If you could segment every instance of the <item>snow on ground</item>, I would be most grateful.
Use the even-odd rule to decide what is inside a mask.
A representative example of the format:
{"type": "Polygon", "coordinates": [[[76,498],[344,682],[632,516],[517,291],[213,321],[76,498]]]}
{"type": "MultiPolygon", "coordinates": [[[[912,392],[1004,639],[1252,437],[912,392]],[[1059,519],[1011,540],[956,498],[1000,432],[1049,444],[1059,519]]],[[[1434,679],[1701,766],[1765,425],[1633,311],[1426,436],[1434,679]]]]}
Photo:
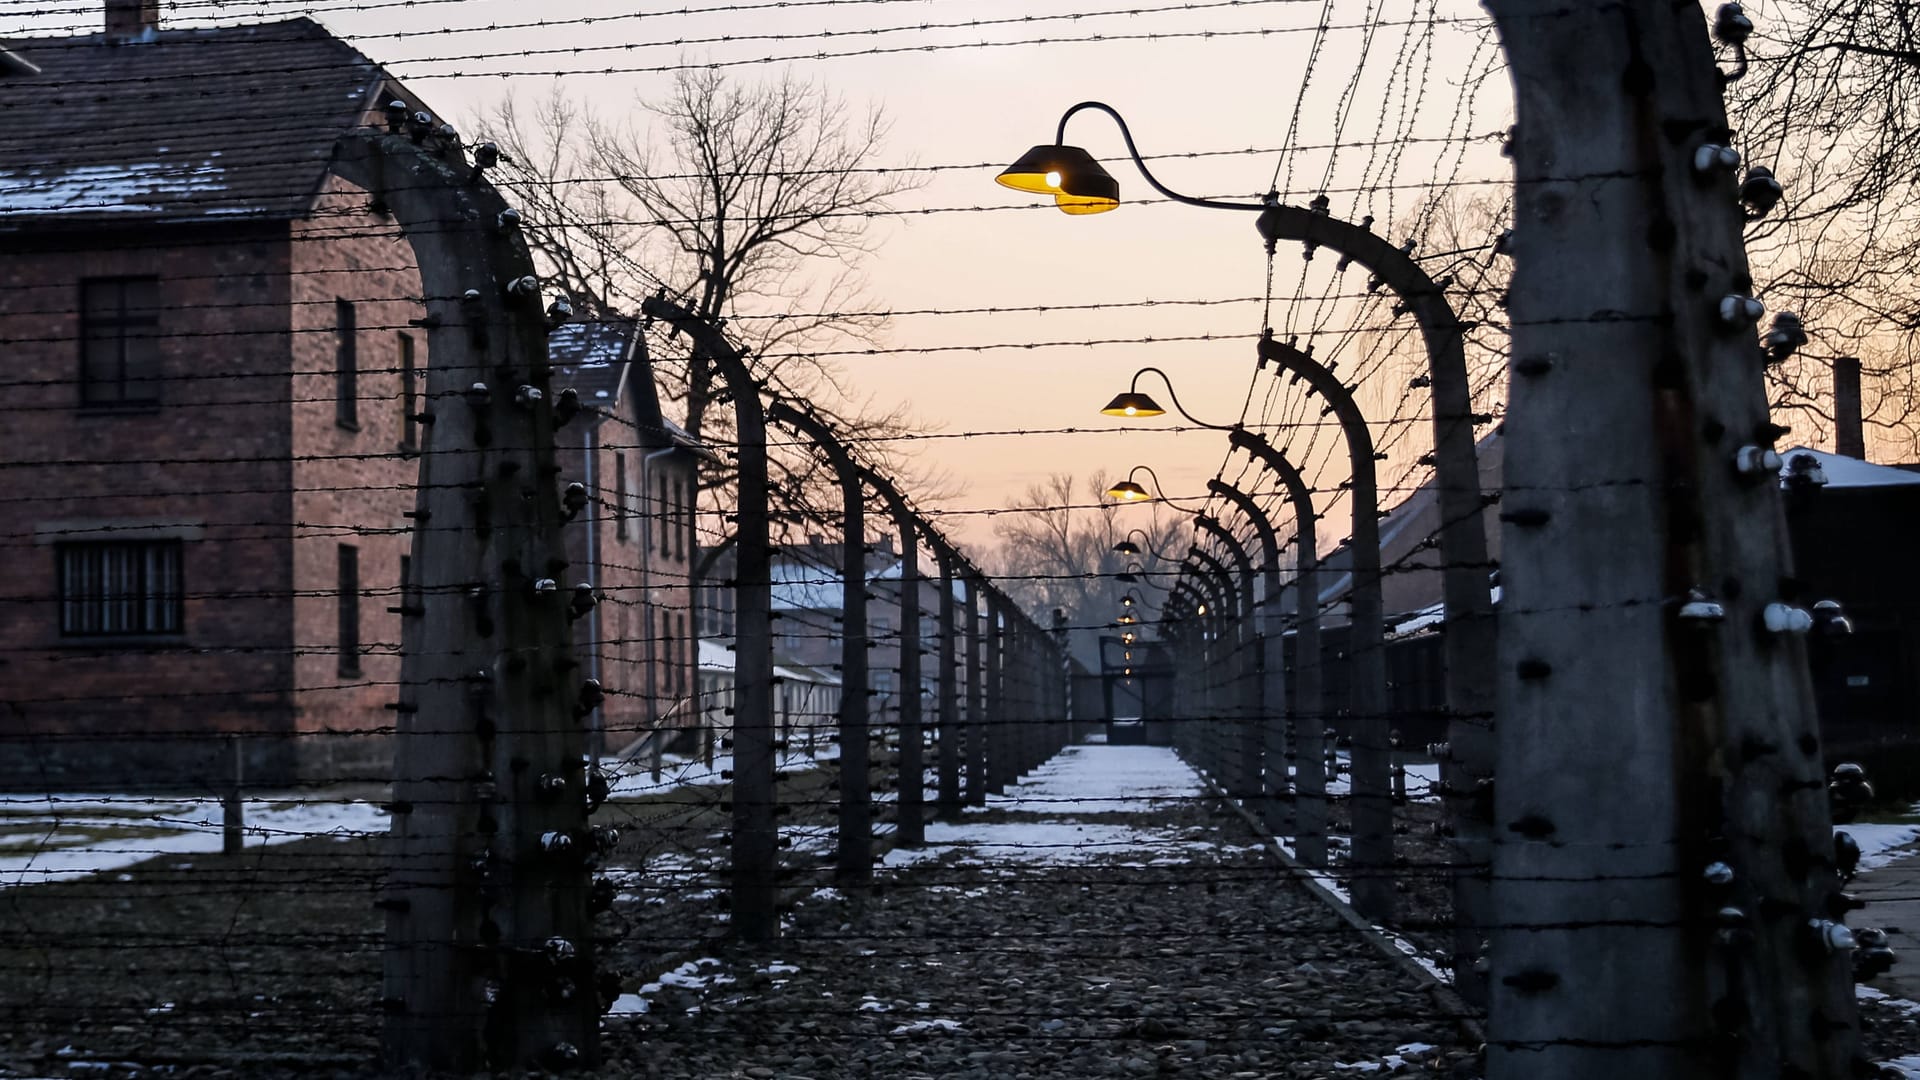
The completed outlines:
{"type": "Polygon", "coordinates": [[[1111,746],[1092,744],[1068,748],[1036,770],[1006,795],[988,795],[987,810],[1018,810],[1035,814],[1066,815],[1097,813],[1150,812],[1167,800],[1184,800],[1200,797],[1203,792],[1191,770],[1166,748],[1149,746],[1111,746]]]}
{"type": "Polygon", "coordinates": [[[1406,1059],[1432,1053],[1436,1048],[1429,1044],[1415,1042],[1396,1047],[1396,1052],[1385,1056],[1382,1060],[1377,1062],[1335,1063],[1335,1069],[1363,1072],[1395,1072],[1412,1064],[1406,1059]]]}
{"type": "MultiPolygon", "coordinates": [[[[1408,798],[1416,800],[1434,799],[1440,786],[1439,765],[1435,762],[1416,761],[1405,764],[1408,798]]],[[[1344,795],[1350,792],[1351,761],[1349,754],[1343,752],[1338,755],[1339,763],[1339,776],[1327,782],[1328,795],[1344,795]]]]}
{"type": "MultiPolygon", "coordinates": [[[[716,785],[730,783],[735,764],[732,753],[716,753],[710,764],[701,759],[674,754],[663,756],[660,780],[653,780],[650,762],[645,757],[626,760],[610,757],[601,759],[600,766],[611,778],[610,799],[642,798],[690,785],[716,785]]],[[[838,761],[839,749],[837,744],[823,740],[810,751],[789,751],[781,753],[776,768],[782,775],[800,772],[838,761]]]]}
{"type": "Polygon", "coordinates": [[[1835,832],[1847,832],[1860,847],[1862,857],[1858,867],[1861,872],[1884,866],[1913,853],[1898,851],[1920,838],[1920,824],[1889,824],[1858,823],[1836,826],[1835,832]]]}
{"type": "Polygon", "coordinates": [[[1204,828],[1159,828],[1057,819],[1078,814],[1141,813],[1166,800],[1200,798],[1204,792],[1195,774],[1169,747],[1086,745],[1068,748],[1004,796],[989,796],[987,809],[1001,812],[1002,821],[928,822],[925,848],[891,850],[882,861],[888,867],[901,867],[958,852],[960,864],[1066,865],[1120,857],[1126,865],[1179,865],[1193,852],[1215,848],[1212,831],[1204,828]]]}
{"type": "MultiPolygon", "coordinates": [[[[219,799],[124,796],[90,794],[0,798],[0,888],[65,880],[126,867],[158,855],[220,852],[224,841],[223,810],[219,799]]],[[[377,805],[363,801],[314,801],[301,798],[264,796],[244,800],[245,842],[250,846],[284,843],[322,835],[348,839],[388,832],[389,818],[377,805]]]]}

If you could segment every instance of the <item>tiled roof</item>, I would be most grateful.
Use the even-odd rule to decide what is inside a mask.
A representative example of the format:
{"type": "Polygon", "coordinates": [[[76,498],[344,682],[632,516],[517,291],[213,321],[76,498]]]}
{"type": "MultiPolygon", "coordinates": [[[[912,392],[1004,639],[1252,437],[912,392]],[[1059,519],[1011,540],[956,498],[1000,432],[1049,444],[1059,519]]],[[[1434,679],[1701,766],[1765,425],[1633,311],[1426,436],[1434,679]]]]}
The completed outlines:
{"type": "Polygon", "coordinates": [[[407,96],[377,65],[308,18],[273,23],[201,29],[160,30],[130,41],[97,34],[78,37],[16,39],[7,47],[39,72],[12,65],[0,74],[0,122],[6,132],[8,153],[0,165],[0,227],[13,228],[164,218],[293,218],[304,214],[321,186],[334,144],[389,93],[407,96]]]}
{"type": "Polygon", "coordinates": [[[634,322],[623,320],[568,322],[558,327],[548,337],[549,357],[558,377],[557,385],[574,387],[583,405],[610,410],[617,403],[636,329],[634,322]]]}

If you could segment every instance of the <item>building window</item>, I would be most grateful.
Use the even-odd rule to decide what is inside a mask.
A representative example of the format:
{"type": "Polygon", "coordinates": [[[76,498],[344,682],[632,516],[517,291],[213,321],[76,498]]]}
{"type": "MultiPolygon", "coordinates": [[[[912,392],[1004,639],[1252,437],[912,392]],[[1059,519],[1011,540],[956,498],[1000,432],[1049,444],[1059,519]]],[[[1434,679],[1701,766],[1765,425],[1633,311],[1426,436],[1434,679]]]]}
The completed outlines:
{"type": "Polygon", "coordinates": [[[675,522],[674,533],[674,558],[685,558],[685,537],[692,521],[692,509],[687,485],[676,481],[674,487],[677,516],[682,519],[675,522]]]}
{"type": "Polygon", "coordinates": [[[58,545],[60,624],[61,636],[173,635],[183,632],[183,595],[181,583],[181,546],[178,540],[138,542],[75,543],[58,545]]]}
{"type": "Polygon", "coordinates": [[[360,632],[358,549],[354,545],[338,545],[337,566],[338,621],[338,671],[343,676],[356,676],[360,674],[360,632]]]}
{"type": "Polygon", "coordinates": [[[671,509],[669,498],[668,478],[663,474],[659,477],[658,490],[658,511],[659,529],[658,548],[663,556],[670,552],[671,509]]]}
{"type": "Polygon", "coordinates": [[[340,427],[350,430],[358,430],[357,411],[357,321],[353,303],[346,300],[336,300],[336,421],[340,427]]]}
{"type": "Polygon", "coordinates": [[[81,282],[81,402],[89,406],[142,405],[159,402],[158,286],[156,277],[87,279],[81,282]]]}
{"type": "Polygon", "coordinates": [[[616,539],[627,540],[629,535],[626,459],[623,453],[616,452],[613,456],[613,466],[615,477],[615,499],[613,511],[616,527],[616,539]]]}
{"type": "Polygon", "coordinates": [[[398,346],[402,420],[402,433],[401,446],[407,450],[416,449],[418,435],[415,343],[413,337],[406,333],[398,333],[396,337],[398,346]]]}

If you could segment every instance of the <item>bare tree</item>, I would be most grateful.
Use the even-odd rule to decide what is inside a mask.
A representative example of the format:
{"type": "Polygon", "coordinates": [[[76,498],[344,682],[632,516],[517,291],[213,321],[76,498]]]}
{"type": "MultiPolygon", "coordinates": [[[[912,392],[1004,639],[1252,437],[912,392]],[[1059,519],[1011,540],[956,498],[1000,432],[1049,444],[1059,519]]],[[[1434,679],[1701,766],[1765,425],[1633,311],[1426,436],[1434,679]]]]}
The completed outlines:
{"type": "Polygon", "coordinates": [[[1906,0],[1803,0],[1768,7],[1747,47],[1750,60],[1745,76],[1729,85],[1729,113],[1747,162],[1772,168],[1785,190],[1780,206],[1749,227],[1749,249],[1759,294],[1774,310],[1793,310],[1802,317],[1811,341],[1798,355],[1768,371],[1775,412],[1800,415],[1798,438],[1820,438],[1831,432],[1831,365],[1836,356],[1856,356],[1862,359],[1870,442],[1892,453],[1911,455],[1920,449],[1920,389],[1914,378],[1914,334],[1920,324],[1920,144],[1920,19],[1906,0]]]}
{"type": "Polygon", "coordinates": [[[1096,472],[1080,490],[1071,476],[1063,472],[1031,486],[994,525],[999,544],[986,563],[1010,595],[1030,611],[1064,610],[1073,629],[1074,652],[1086,662],[1097,663],[1097,635],[1121,612],[1121,597],[1131,590],[1142,599],[1143,618],[1150,626],[1179,561],[1185,556],[1191,530],[1186,515],[1119,507],[1103,496],[1112,479],[1096,472]],[[1121,556],[1112,549],[1136,528],[1146,534],[1133,540],[1142,548],[1139,556],[1121,556]],[[1121,582],[1117,576],[1137,562],[1138,583],[1121,582]]]}
{"type": "MultiPolygon", "coordinates": [[[[813,352],[848,340],[871,341],[887,321],[868,297],[859,263],[874,245],[872,212],[886,209],[889,199],[924,182],[912,168],[878,166],[888,124],[880,108],[856,110],[824,86],[786,74],[763,84],[738,84],[716,69],[681,70],[666,97],[637,103],[642,122],[602,116],[554,91],[530,109],[507,100],[481,122],[514,161],[509,184],[528,206],[527,229],[552,275],[591,308],[630,309],[659,283],[686,299],[691,311],[726,328],[758,357],[761,369],[777,387],[814,401],[841,429],[868,436],[906,433],[913,425],[902,408],[877,409],[851,392],[834,362],[813,352]]],[[[712,368],[695,360],[678,387],[687,429],[698,437],[707,427],[716,390],[712,368]]]]}

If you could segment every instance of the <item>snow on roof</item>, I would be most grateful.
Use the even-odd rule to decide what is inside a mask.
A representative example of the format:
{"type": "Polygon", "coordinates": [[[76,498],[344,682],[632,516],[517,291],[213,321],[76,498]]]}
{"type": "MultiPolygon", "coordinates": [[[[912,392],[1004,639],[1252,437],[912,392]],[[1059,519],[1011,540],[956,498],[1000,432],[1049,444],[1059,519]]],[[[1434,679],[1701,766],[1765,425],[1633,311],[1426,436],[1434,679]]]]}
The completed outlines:
{"type": "Polygon", "coordinates": [[[1844,488],[1890,486],[1920,484],[1920,474],[1889,466],[1873,464],[1859,459],[1806,447],[1794,447],[1781,454],[1782,464],[1781,474],[1783,478],[1790,475],[1792,461],[1797,456],[1810,455],[1818,461],[1827,478],[1827,488],[1844,488]]]}
{"type": "Polygon", "coordinates": [[[8,124],[9,154],[0,167],[0,224],[16,228],[151,216],[292,218],[306,216],[326,174],[336,142],[393,94],[411,97],[376,64],[307,17],[269,23],[155,31],[133,43],[113,40],[101,33],[61,37],[22,37],[6,43],[15,60],[0,79],[0,114],[8,124]]]}
{"type": "Polygon", "coordinates": [[[717,640],[702,638],[698,644],[697,664],[698,670],[731,673],[735,670],[735,652],[733,648],[717,640]]]}
{"type": "Polygon", "coordinates": [[[844,591],[840,574],[829,568],[777,558],[770,568],[773,610],[841,611],[844,603],[844,591]]]}

